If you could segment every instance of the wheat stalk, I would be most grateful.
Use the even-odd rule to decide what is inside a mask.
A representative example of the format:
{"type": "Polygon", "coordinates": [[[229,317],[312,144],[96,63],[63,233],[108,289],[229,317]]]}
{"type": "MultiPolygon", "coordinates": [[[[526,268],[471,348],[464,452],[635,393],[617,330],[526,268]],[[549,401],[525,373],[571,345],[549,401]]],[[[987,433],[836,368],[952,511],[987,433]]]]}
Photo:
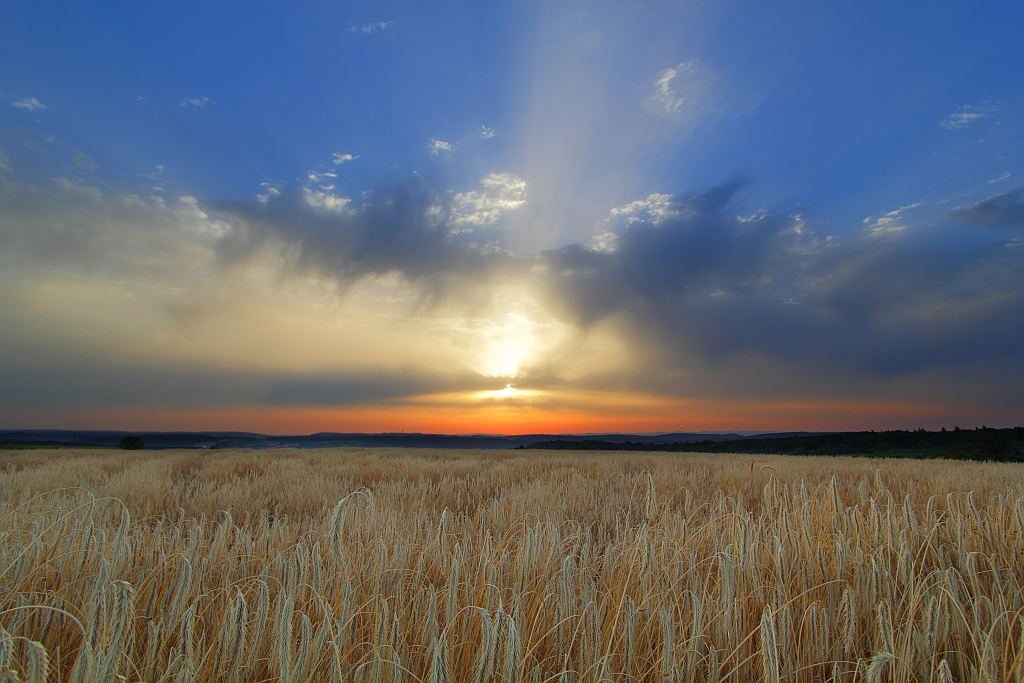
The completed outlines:
{"type": "Polygon", "coordinates": [[[1024,568],[1018,551],[1024,532],[1024,471],[1014,465],[764,457],[754,469],[744,457],[687,455],[460,453],[353,450],[264,453],[159,452],[128,460],[113,452],[38,452],[7,468],[0,456],[0,668],[25,681],[48,668],[48,680],[112,683],[118,679],[192,682],[278,680],[288,683],[434,681],[638,683],[642,681],[814,681],[1015,680],[1021,677],[1024,568]],[[84,481],[93,491],[62,487],[84,481]],[[82,628],[62,614],[79,614],[82,628]]]}

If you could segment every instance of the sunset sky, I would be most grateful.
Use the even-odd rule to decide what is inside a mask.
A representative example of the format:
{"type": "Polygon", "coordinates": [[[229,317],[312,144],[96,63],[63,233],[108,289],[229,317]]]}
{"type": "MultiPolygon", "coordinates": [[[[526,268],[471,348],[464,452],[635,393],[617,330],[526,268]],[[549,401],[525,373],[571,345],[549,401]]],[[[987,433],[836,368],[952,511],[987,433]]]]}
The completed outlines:
{"type": "Polygon", "coordinates": [[[561,2],[202,3],[198,2],[4,3],[0,8],[0,428],[496,433],[812,430],[1017,426],[1024,418],[1024,2],[561,2]]]}

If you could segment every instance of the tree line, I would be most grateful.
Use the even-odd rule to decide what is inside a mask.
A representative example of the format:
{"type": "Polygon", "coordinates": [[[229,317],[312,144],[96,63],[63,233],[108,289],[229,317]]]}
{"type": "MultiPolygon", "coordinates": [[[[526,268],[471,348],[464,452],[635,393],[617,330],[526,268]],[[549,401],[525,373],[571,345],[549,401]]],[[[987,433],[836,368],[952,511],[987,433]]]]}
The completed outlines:
{"type": "Polygon", "coordinates": [[[537,442],[525,447],[530,449],[688,452],[805,455],[846,455],[880,457],[935,458],[1008,462],[1024,462],[1024,427],[1000,429],[982,427],[975,429],[961,429],[929,431],[925,429],[830,433],[807,436],[741,438],[687,442],[656,443],[610,442],[596,439],[580,440],[554,440],[537,442]]]}

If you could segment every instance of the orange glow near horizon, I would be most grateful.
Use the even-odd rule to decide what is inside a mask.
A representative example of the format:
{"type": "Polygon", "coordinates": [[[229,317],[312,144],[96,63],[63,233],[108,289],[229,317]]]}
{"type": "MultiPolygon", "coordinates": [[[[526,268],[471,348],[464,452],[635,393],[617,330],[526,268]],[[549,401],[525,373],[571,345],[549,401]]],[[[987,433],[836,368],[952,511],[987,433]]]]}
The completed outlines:
{"type": "Polygon", "coordinates": [[[428,397],[416,404],[375,406],[319,407],[233,406],[204,409],[141,408],[80,411],[53,411],[8,415],[3,428],[109,429],[131,431],[242,431],[280,435],[325,432],[353,432],[360,433],[405,432],[457,434],[606,433],[638,433],[754,430],[759,431],[842,431],[954,427],[1014,426],[1020,422],[1019,414],[993,415],[991,410],[941,404],[835,399],[774,401],[669,399],[651,396],[634,396],[629,400],[587,401],[585,406],[539,405],[517,401],[519,390],[508,388],[491,392],[493,399],[466,404],[448,396],[428,397]]]}

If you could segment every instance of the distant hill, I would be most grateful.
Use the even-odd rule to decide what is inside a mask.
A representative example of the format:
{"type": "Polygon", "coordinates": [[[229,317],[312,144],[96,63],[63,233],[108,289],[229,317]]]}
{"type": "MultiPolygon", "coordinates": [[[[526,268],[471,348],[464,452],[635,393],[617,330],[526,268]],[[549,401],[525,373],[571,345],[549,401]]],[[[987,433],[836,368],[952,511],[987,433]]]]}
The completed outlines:
{"type": "Polygon", "coordinates": [[[0,430],[0,447],[116,448],[125,436],[138,436],[150,450],[170,449],[243,448],[258,450],[281,448],[391,447],[404,448],[602,450],[810,455],[867,455],[879,457],[946,458],[981,460],[1024,461],[1024,427],[1010,429],[988,429],[942,431],[820,432],[796,432],[755,434],[723,433],[610,434],[457,435],[410,433],[324,433],[282,436],[242,432],[143,432],[64,430],[0,430]]]}
{"type": "MultiPolygon", "coordinates": [[[[411,433],[334,433],[326,432],[307,435],[281,436],[242,432],[144,432],[65,430],[0,430],[0,447],[50,447],[115,448],[127,436],[139,436],[148,449],[195,448],[247,448],[251,449],[365,447],[509,449],[545,441],[575,442],[598,439],[603,443],[623,444],[715,442],[730,439],[741,439],[744,435],[736,433],[711,433],[623,434],[571,435],[539,434],[510,436],[500,435],[454,435],[411,433]]],[[[791,436],[796,433],[756,435],[762,438],[791,436]]]]}
{"type": "Polygon", "coordinates": [[[909,431],[854,432],[795,435],[791,434],[688,441],[665,441],[626,442],[591,438],[580,440],[559,439],[535,442],[526,447],[532,449],[565,450],[613,450],[807,455],[860,455],[882,457],[939,458],[1016,462],[1024,462],[1024,427],[1003,429],[982,428],[973,430],[909,431]]]}

